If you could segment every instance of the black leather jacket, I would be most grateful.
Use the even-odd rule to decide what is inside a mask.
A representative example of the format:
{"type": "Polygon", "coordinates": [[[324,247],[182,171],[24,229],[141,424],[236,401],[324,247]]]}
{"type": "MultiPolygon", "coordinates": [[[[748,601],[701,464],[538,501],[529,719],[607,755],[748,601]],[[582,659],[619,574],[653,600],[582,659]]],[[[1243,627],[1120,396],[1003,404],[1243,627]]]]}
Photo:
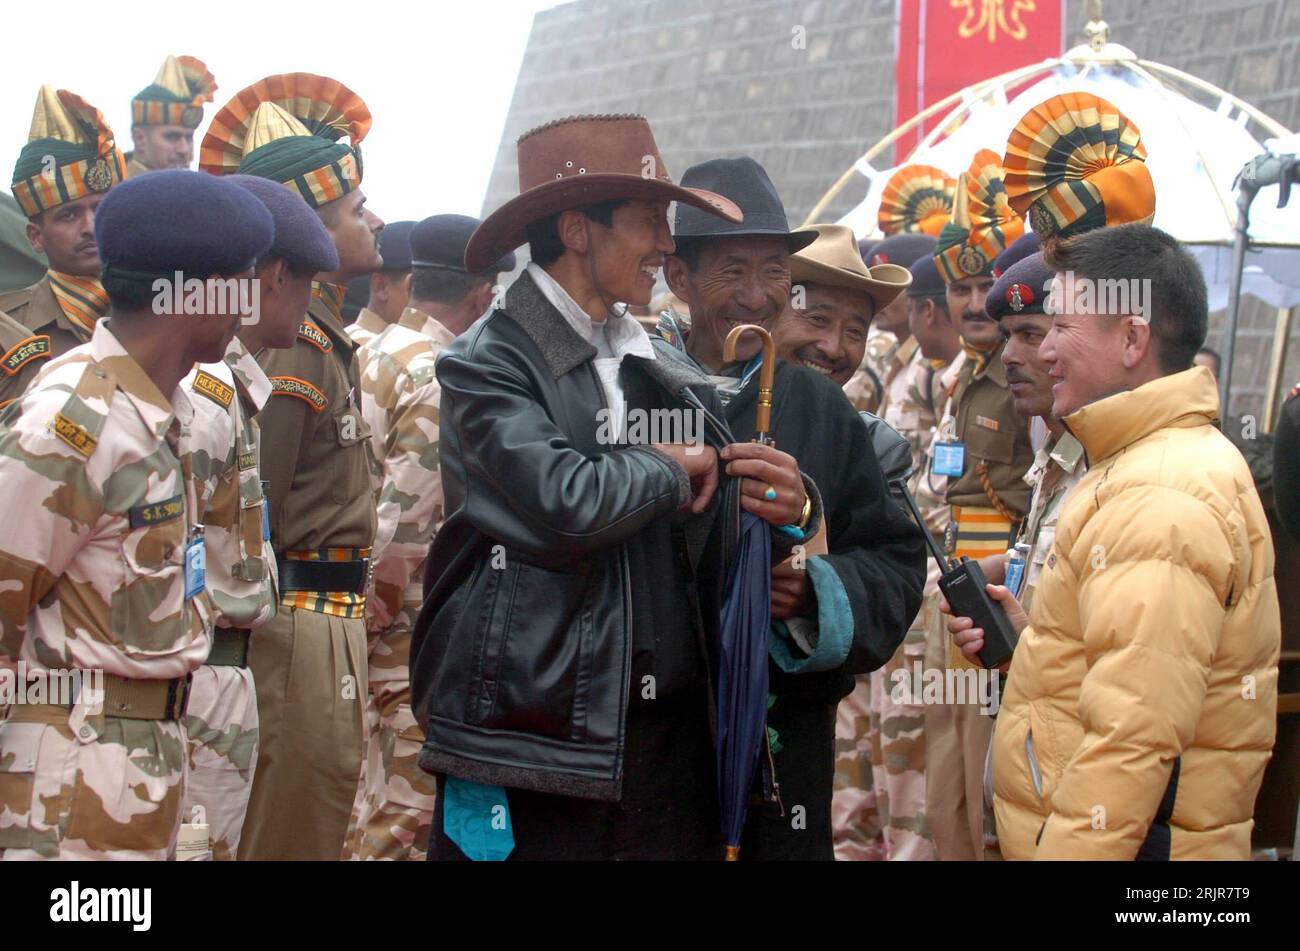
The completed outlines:
{"type": "MultiPolygon", "coordinates": [[[[436,368],[441,387],[440,457],[446,516],[431,548],[424,581],[426,597],[411,644],[411,701],[426,736],[419,766],[479,782],[594,799],[619,799],[631,663],[632,599],[627,545],[656,520],[675,519],[692,579],[716,564],[717,532],[709,539],[713,513],[688,518],[675,513],[691,493],[685,471],[667,456],[647,446],[601,445],[597,412],[606,403],[592,361],[596,350],[570,327],[525,272],[507,294],[505,308],[488,314],[442,354],[436,368]]],[[[665,407],[681,406],[684,387],[720,418],[716,393],[687,360],[662,353],[656,361],[625,357],[624,374],[639,374],[665,407]]],[[[699,620],[714,613],[698,604],[688,584],[701,645],[715,634],[699,620]]],[[[679,583],[664,585],[664,596],[683,597],[679,583]]]]}

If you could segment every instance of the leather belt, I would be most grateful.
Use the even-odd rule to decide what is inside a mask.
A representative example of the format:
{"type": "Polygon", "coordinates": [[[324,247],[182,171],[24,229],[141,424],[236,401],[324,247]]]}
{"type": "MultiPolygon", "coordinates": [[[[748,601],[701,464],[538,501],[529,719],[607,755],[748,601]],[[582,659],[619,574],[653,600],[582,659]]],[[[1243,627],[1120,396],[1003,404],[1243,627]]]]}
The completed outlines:
{"type": "Polygon", "coordinates": [[[370,559],[343,561],[322,561],[287,559],[277,553],[280,592],[304,591],[319,592],[343,592],[365,594],[370,564],[370,559]]]}
{"type": "MultiPolygon", "coordinates": [[[[110,674],[103,674],[103,694],[102,711],[105,716],[136,720],[177,721],[184,717],[187,708],[191,675],[167,680],[150,680],[126,678],[110,674]]],[[[7,710],[6,719],[18,722],[57,722],[61,716],[65,720],[72,707],[49,703],[29,704],[14,703],[7,710]]],[[[84,671],[83,690],[94,684],[96,677],[84,671]]]]}
{"type": "Polygon", "coordinates": [[[216,627],[214,631],[212,645],[206,663],[215,666],[224,666],[247,667],[247,661],[251,631],[247,629],[224,627],[216,627]]]}

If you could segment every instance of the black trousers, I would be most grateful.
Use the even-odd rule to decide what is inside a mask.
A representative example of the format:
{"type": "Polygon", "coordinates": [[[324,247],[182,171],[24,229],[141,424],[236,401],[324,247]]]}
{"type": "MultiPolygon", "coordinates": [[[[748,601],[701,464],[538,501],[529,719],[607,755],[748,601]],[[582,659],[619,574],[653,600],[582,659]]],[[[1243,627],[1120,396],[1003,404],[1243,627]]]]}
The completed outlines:
{"type": "MultiPolygon", "coordinates": [[[[701,691],[697,702],[650,701],[633,705],[628,712],[621,802],[615,803],[581,799],[510,788],[506,795],[516,847],[507,860],[714,860],[721,857],[722,849],[715,776],[715,756],[708,726],[706,699],[701,691]]],[[[444,833],[443,796],[437,796],[428,851],[429,861],[469,861],[444,833]]]]}
{"type": "Polygon", "coordinates": [[[834,737],[836,706],[779,697],[769,712],[768,724],[777,731],[781,750],[773,756],[785,812],[785,817],[776,816],[774,809],[751,808],[743,831],[740,855],[741,861],[833,861],[831,814],[834,767],[834,737]]]}

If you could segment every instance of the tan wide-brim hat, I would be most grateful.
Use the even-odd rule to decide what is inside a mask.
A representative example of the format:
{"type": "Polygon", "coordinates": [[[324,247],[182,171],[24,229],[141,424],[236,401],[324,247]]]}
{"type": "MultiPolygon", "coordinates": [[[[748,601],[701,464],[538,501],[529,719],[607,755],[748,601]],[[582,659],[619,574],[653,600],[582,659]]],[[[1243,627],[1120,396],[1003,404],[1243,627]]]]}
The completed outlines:
{"type": "Polygon", "coordinates": [[[790,256],[791,284],[817,284],[861,290],[871,298],[877,312],[905,291],[912,281],[911,273],[907,268],[894,264],[884,264],[868,267],[862,259],[852,229],[844,225],[825,224],[796,229],[795,234],[814,232],[817,236],[813,242],[790,256]]]}
{"type": "Polygon", "coordinates": [[[636,199],[684,202],[736,223],[744,219],[740,210],[731,200],[710,191],[677,186],[669,176],[646,119],[636,114],[574,116],[549,123],[523,134],[518,141],[520,193],[488,216],[471,237],[465,251],[465,266],[472,274],[486,269],[505,254],[526,243],[526,226],[562,211],[613,200],[636,199]]]}

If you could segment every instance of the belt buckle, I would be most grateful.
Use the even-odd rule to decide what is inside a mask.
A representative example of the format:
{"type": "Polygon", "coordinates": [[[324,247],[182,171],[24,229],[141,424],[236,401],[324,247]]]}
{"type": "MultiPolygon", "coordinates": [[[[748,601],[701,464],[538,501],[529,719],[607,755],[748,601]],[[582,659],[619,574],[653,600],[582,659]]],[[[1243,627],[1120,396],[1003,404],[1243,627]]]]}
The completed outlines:
{"type": "Polygon", "coordinates": [[[181,686],[182,678],[174,678],[169,682],[167,700],[167,719],[182,721],[188,708],[188,703],[192,681],[192,673],[187,673],[183,679],[183,686],[181,686]]]}

